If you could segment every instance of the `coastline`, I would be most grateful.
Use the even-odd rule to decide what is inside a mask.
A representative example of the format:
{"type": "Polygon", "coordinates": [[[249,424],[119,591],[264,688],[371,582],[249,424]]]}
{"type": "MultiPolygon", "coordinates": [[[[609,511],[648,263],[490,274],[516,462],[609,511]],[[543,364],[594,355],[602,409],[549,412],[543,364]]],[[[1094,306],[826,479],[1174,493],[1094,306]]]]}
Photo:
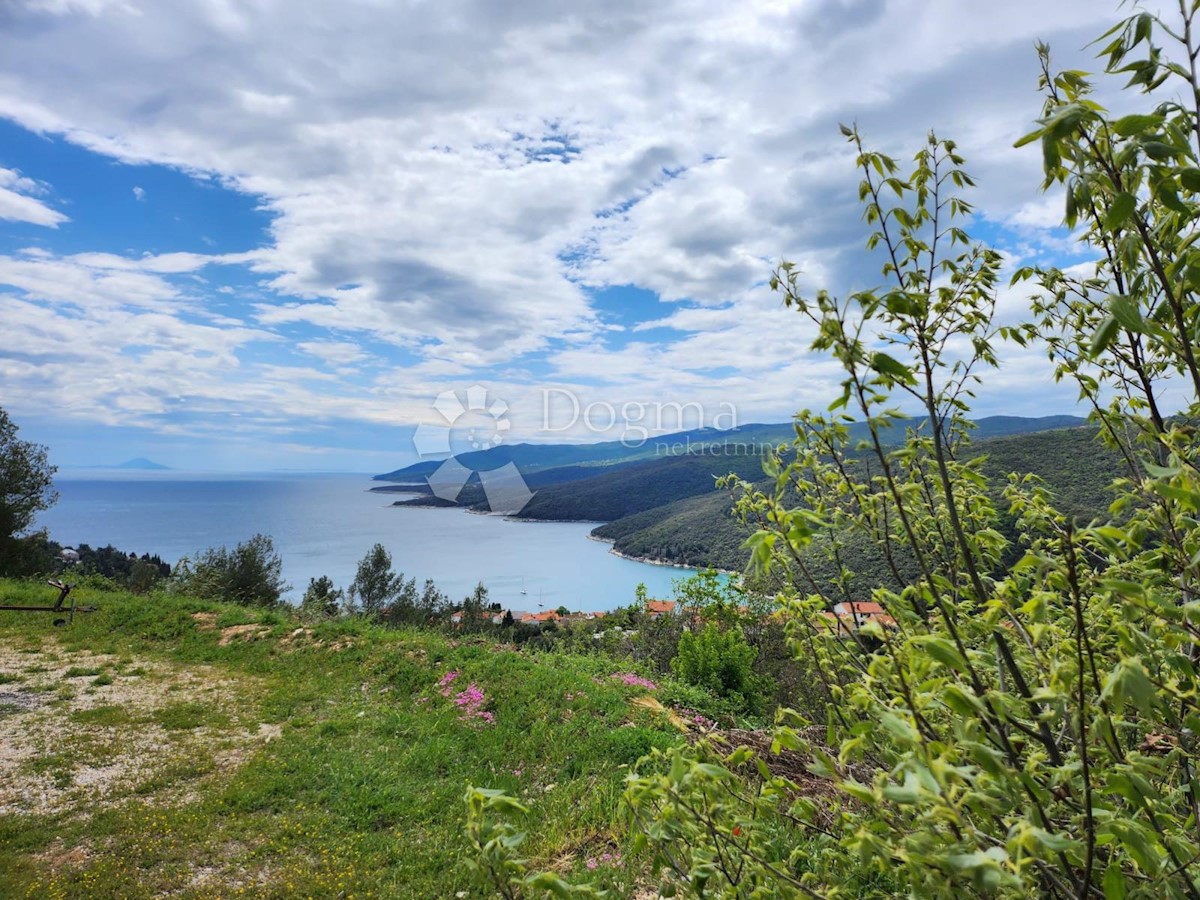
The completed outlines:
{"type": "MultiPolygon", "coordinates": [[[[546,519],[517,516],[505,513],[494,513],[490,511],[455,505],[408,503],[390,503],[387,508],[428,508],[455,509],[469,514],[483,516],[499,516],[510,522],[534,524],[582,524],[600,526],[610,523],[603,520],[571,519],[546,519]]],[[[617,550],[614,539],[602,538],[590,532],[586,535],[587,539],[610,545],[609,553],[622,559],[662,567],[697,571],[712,570],[730,577],[741,576],[741,572],[723,569],[711,566],[678,563],[656,558],[634,555],[617,550]]]]}
{"type": "Polygon", "coordinates": [[[641,563],[663,567],[699,571],[711,570],[732,577],[741,575],[743,573],[709,566],[690,564],[682,564],[660,559],[634,555],[623,552],[616,548],[614,540],[597,536],[590,532],[586,537],[590,540],[611,545],[608,552],[620,558],[641,563]]]}

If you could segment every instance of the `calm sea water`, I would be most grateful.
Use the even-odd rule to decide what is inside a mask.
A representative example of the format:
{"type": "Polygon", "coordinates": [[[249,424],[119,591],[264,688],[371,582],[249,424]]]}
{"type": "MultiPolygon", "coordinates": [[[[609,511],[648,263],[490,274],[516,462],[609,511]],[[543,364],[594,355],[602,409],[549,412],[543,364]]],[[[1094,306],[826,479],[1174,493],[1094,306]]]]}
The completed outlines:
{"type": "Polygon", "coordinates": [[[462,598],[482,580],[492,600],[519,611],[565,605],[574,610],[605,610],[633,602],[636,585],[644,581],[651,596],[668,596],[674,580],[692,574],[691,570],[662,567],[622,559],[609,552],[609,545],[588,539],[592,525],[572,523],[523,523],[451,509],[391,508],[395,495],[368,493],[374,483],[362,475],[309,475],[185,476],[172,472],[122,475],[60,475],[56,483],[60,496],[58,504],[38,518],[54,539],[66,546],[111,544],[124,551],[156,553],[171,563],[210,546],[233,545],[260,531],[271,536],[283,560],[283,575],[294,587],[290,598],[297,601],[311,577],[329,575],[340,588],[350,584],[358,561],[376,541],[391,552],[395,569],[420,582],[429,577],[454,600],[462,598]]]}

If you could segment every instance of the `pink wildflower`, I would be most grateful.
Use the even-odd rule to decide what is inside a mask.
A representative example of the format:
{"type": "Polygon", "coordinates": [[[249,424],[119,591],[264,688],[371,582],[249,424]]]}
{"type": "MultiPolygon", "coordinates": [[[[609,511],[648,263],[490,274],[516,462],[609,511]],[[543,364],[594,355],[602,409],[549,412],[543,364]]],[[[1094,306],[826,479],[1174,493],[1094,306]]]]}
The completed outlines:
{"type": "Polygon", "coordinates": [[[642,687],[649,690],[657,690],[657,685],[652,681],[642,677],[632,672],[626,672],[624,673],[615,673],[610,677],[620,680],[626,685],[631,686],[642,687]]]}
{"type": "Polygon", "coordinates": [[[438,682],[438,687],[442,695],[448,697],[452,691],[451,684],[459,677],[460,672],[456,670],[451,670],[446,672],[438,682]]]}
{"type": "Polygon", "coordinates": [[[476,718],[480,719],[488,724],[494,724],[496,718],[493,713],[482,708],[485,702],[485,693],[473,682],[455,696],[454,703],[459,707],[461,712],[459,718],[465,720],[476,718]]]}
{"type": "Polygon", "coordinates": [[[481,705],[484,698],[484,694],[475,683],[471,682],[466,689],[462,691],[456,696],[454,701],[458,706],[472,709],[481,705]]]}

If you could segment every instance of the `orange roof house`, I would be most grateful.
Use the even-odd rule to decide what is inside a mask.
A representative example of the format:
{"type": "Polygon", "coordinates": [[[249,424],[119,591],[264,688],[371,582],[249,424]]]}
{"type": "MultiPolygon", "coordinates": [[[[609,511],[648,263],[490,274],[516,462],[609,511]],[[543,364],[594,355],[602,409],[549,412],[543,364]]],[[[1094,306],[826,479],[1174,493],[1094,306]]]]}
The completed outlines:
{"type": "Polygon", "coordinates": [[[870,623],[875,623],[886,628],[895,627],[896,621],[879,603],[868,601],[841,602],[834,606],[833,612],[825,611],[818,613],[817,626],[828,628],[836,634],[846,636],[870,623]]]}
{"type": "Polygon", "coordinates": [[[557,621],[560,617],[554,609],[539,613],[527,613],[521,617],[521,623],[544,623],[557,621]]]}
{"type": "Polygon", "coordinates": [[[669,615],[674,613],[678,604],[674,601],[647,600],[645,603],[645,612],[652,618],[658,618],[664,615],[669,615]]]}

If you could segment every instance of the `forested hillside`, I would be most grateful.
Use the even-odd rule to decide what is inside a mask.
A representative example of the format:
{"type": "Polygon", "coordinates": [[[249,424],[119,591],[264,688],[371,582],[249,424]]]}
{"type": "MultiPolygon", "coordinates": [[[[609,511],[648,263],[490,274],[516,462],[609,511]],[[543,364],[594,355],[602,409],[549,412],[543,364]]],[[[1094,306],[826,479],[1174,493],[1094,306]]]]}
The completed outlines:
{"type": "MultiPolygon", "coordinates": [[[[592,534],[611,543],[621,555],[678,565],[741,571],[749,561],[748,530],[732,517],[730,495],[717,487],[717,478],[731,473],[766,487],[762,451],[778,444],[786,426],[749,426],[738,431],[739,441],[728,437],[694,445],[693,452],[647,459],[536,469],[523,475],[535,495],[516,517],[557,521],[592,521],[602,523],[592,534]]],[[[984,456],[983,472],[991,479],[998,502],[1008,473],[1033,474],[1045,480],[1066,512],[1087,520],[1102,514],[1109,502],[1107,489],[1120,467],[1119,455],[1099,444],[1095,430],[1073,415],[1032,418],[997,416],[978,420],[967,457],[984,456]]],[[[453,503],[433,497],[426,484],[405,484],[376,488],[382,491],[401,490],[419,495],[393,505],[455,505],[481,512],[488,509],[484,493],[475,475],[453,503]]],[[[873,577],[890,579],[875,548],[863,546],[861,562],[864,586],[873,577]]],[[[899,441],[913,420],[902,420],[883,435],[899,441]]],[[[814,550],[812,565],[820,572],[826,567],[814,550]]],[[[482,455],[475,460],[491,463],[496,459],[482,455]]],[[[863,428],[854,424],[850,434],[857,435],[863,428]]]]}
{"type": "MultiPolygon", "coordinates": [[[[1087,520],[1103,515],[1112,498],[1107,488],[1120,472],[1120,455],[1101,445],[1093,428],[1083,427],[977,440],[967,457],[984,456],[983,470],[990,480],[998,501],[1008,473],[1032,474],[1042,478],[1057,497],[1063,511],[1087,520]]],[[[710,491],[607,523],[593,531],[594,536],[614,542],[614,549],[625,555],[690,566],[708,566],[740,572],[750,559],[744,543],[749,532],[731,516],[729,495],[713,486],[710,491]]],[[[877,550],[863,546],[860,566],[869,576],[863,582],[890,580],[877,550]]],[[[825,567],[816,551],[811,553],[816,569],[825,567]]],[[[1006,521],[1005,530],[1011,538],[1013,529],[1006,521]]],[[[755,477],[764,488],[769,481],[755,477]]]]}

